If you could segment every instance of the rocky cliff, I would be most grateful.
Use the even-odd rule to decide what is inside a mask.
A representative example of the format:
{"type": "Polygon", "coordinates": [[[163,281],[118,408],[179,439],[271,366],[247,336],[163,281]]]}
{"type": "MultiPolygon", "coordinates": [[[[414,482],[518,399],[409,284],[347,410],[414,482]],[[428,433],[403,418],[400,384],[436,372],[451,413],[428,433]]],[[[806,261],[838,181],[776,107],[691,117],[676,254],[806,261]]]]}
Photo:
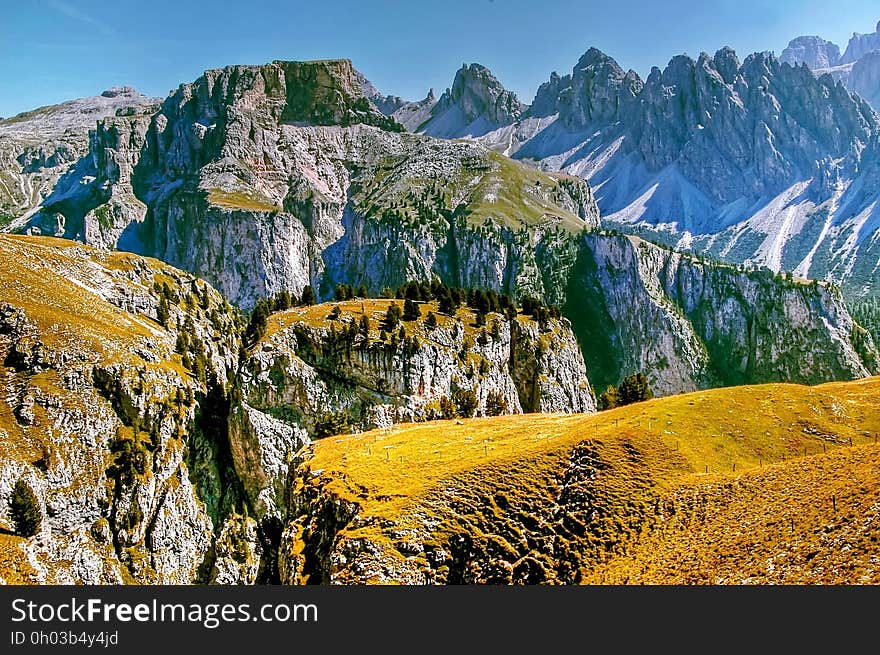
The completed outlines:
{"type": "Polygon", "coordinates": [[[880,108],[880,48],[866,54],[853,64],[845,83],[851,90],[867,100],[875,108],[880,108]]]}
{"type": "Polygon", "coordinates": [[[387,333],[383,323],[389,305],[399,301],[363,299],[294,309],[271,316],[266,335],[248,350],[238,377],[230,421],[230,441],[236,467],[258,515],[284,516],[288,466],[301,447],[317,437],[443,418],[515,414],[526,412],[593,412],[596,408],[583,357],[566,319],[551,319],[541,323],[522,314],[511,320],[499,313],[488,313],[485,326],[477,327],[474,311],[460,308],[454,316],[441,314],[435,302],[418,303],[423,316],[417,320],[405,320],[387,333]],[[426,321],[429,313],[435,314],[435,324],[426,321]]]}
{"type": "Polygon", "coordinates": [[[840,49],[837,45],[818,36],[801,36],[790,41],[788,45],[782,52],[779,58],[782,63],[787,63],[793,66],[804,64],[811,69],[825,69],[839,65],[841,57],[840,49]]]}
{"type": "Polygon", "coordinates": [[[875,32],[866,34],[854,33],[849,41],[846,49],[838,64],[846,64],[853,63],[859,60],[868,53],[880,50],[880,22],[878,22],[875,32]]]}
{"type": "Polygon", "coordinates": [[[208,285],[158,262],[120,253],[105,253],[68,241],[2,236],[0,242],[4,264],[0,288],[0,375],[3,387],[0,426],[0,518],[10,529],[10,491],[22,480],[35,495],[40,517],[34,536],[11,545],[28,563],[17,570],[2,569],[9,581],[56,583],[185,583],[210,580],[214,566],[224,567],[223,556],[214,552],[215,534],[235,530],[225,522],[242,502],[225,439],[224,408],[225,388],[234,371],[238,353],[236,318],[229,305],[208,285]]]}
{"type": "Polygon", "coordinates": [[[500,157],[480,144],[437,140],[399,132],[400,124],[380,113],[366,97],[349,61],[303,63],[287,62],[210,71],[194,83],[182,85],[151,119],[108,119],[97,130],[81,175],[60,186],[25,228],[31,232],[70,237],[104,247],[119,247],[154,256],[205,278],[236,304],[249,308],[258,299],[286,289],[297,294],[309,283],[327,297],[336,283],[366,284],[371,291],[436,274],[455,286],[492,288],[510,293],[552,296],[544,281],[552,276],[550,257],[539,263],[534,252],[554,249],[559,232],[574,233],[599,222],[590,187],[572,176],[541,173],[500,157]]]}
{"type": "Polygon", "coordinates": [[[596,406],[578,345],[566,319],[488,314],[482,327],[471,309],[444,316],[435,302],[420,303],[422,318],[403,320],[395,330],[381,324],[391,300],[357,300],[291,309],[271,316],[266,333],[240,356],[240,316],[206,283],[157,261],[123,253],[109,253],[66,240],[2,236],[0,242],[5,266],[0,281],[0,353],[3,400],[0,414],[0,522],[6,533],[0,575],[6,582],[91,583],[251,583],[278,580],[278,541],[293,491],[288,469],[302,461],[300,451],[316,437],[451,416],[496,415],[530,412],[593,412],[596,406]],[[39,519],[33,535],[22,535],[13,517],[12,489],[23,483],[33,492],[39,519]]]}
{"type": "Polygon", "coordinates": [[[69,101],[58,105],[43,107],[5,119],[0,119],[0,229],[10,224],[17,225],[25,220],[55,188],[64,175],[88,153],[90,145],[90,131],[94,129],[97,121],[120,114],[126,115],[149,114],[157,109],[159,100],[146,97],[130,87],[115,87],[105,91],[99,96],[69,101]]]}
{"type": "Polygon", "coordinates": [[[632,237],[618,237],[594,233],[586,235],[572,278],[566,313],[572,318],[585,353],[592,383],[600,390],[636,371],[645,372],[655,393],[662,395],[703,388],[758,382],[793,381],[812,384],[831,379],[853,379],[880,372],[876,348],[864,330],[853,322],[838,291],[825,285],[773,274],[768,269],[752,270],[695,259],[632,237]]]}

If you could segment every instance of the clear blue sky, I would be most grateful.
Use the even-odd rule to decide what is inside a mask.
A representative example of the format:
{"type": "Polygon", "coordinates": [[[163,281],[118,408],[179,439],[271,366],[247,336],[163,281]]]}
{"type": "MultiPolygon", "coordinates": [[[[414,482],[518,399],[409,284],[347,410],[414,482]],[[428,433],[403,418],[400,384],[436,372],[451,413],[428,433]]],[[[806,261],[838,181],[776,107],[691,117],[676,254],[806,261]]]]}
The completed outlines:
{"type": "Polygon", "coordinates": [[[880,18],[877,0],[543,0],[452,0],[433,2],[418,0],[246,0],[5,0],[0,27],[0,117],[75,97],[93,95],[112,85],[130,84],[147,94],[164,96],[181,82],[193,80],[205,69],[236,63],[262,63],[276,59],[350,58],[383,92],[418,100],[433,86],[438,93],[450,85],[456,69],[464,62],[478,62],[490,67],[504,84],[530,103],[537,86],[554,70],[567,73],[587,47],[596,46],[615,57],[624,66],[645,75],[653,65],[664,66],[672,56],[684,52],[694,56],[729,44],[742,56],[755,50],[782,50],[791,37],[817,33],[844,46],[853,31],[871,32],[880,18]]]}

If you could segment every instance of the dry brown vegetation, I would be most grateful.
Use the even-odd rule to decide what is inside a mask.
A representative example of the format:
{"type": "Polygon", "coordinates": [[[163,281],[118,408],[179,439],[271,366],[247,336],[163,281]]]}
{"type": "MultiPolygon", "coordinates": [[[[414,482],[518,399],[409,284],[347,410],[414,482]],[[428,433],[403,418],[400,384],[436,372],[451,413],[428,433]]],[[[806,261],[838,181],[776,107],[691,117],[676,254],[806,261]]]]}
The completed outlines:
{"type": "Polygon", "coordinates": [[[530,415],[421,424],[321,441],[314,446],[314,482],[336,497],[359,504],[359,519],[340,531],[339,542],[367,539],[378,545],[389,559],[416,564],[440,581],[630,583],[877,582],[880,569],[877,514],[880,509],[880,411],[880,378],[812,387],[780,384],[722,389],[664,398],[595,415],[530,415]],[[464,537],[469,541],[467,555],[438,569],[406,541],[421,540],[425,552],[450,549],[464,537]]]}

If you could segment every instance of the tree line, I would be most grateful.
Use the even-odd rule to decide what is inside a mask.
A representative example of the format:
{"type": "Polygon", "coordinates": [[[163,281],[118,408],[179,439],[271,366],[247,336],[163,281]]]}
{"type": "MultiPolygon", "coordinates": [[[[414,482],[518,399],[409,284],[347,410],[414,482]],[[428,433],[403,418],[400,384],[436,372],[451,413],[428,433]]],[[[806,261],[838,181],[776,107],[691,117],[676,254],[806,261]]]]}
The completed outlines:
{"type": "MultiPolygon", "coordinates": [[[[356,288],[346,283],[336,284],[333,298],[338,301],[375,298],[404,300],[403,309],[393,303],[386,314],[382,328],[390,334],[395,329],[400,320],[409,321],[421,318],[421,311],[417,303],[422,302],[437,301],[439,313],[453,317],[462,305],[474,310],[478,327],[486,325],[486,316],[490,313],[500,313],[510,321],[520,313],[513,298],[509,295],[490,289],[453,287],[435,279],[430,282],[410,281],[393,290],[387,286],[376,294],[370,294],[365,285],[356,288]]],[[[298,307],[314,305],[318,301],[312,285],[307,285],[299,297],[286,290],[256,302],[244,331],[245,343],[252,344],[264,336],[268,319],[272,313],[298,307]]],[[[521,312],[534,318],[544,329],[550,319],[557,319],[562,316],[558,306],[545,304],[542,300],[532,297],[524,297],[521,303],[521,312]]],[[[427,316],[428,327],[437,327],[436,318],[432,313],[427,316]]]]}

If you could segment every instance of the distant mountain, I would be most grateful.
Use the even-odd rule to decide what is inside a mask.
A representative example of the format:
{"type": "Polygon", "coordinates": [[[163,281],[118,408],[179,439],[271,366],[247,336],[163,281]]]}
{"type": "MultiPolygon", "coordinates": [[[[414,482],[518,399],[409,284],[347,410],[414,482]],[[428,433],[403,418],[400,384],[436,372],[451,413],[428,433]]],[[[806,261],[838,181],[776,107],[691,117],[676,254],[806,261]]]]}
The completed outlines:
{"type": "Polygon", "coordinates": [[[814,70],[830,68],[838,65],[841,58],[840,48],[835,44],[818,36],[801,36],[792,40],[782,52],[779,58],[781,62],[795,66],[803,64],[814,70]]]}
{"type": "Polygon", "coordinates": [[[130,87],[113,87],[94,97],[83,98],[40,108],[5,119],[0,119],[0,228],[34,208],[51,192],[61,176],[89,151],[89,133],[101,119],[119,114],[130,115],[141,113],[151,113],[157,109],[160,99],[146,97],[130,87]]]}
{"type": "Polygon", "coordinates": [[[515,158],[530,161],[544,170],[563,171],[587,179],[593,187],[605,221],[670,244],[736,262],[743,262],[841,283],[853,294],[859,295],[878,285],[877,272],[880,261],[880,191],[880,120],[871,107],[826,76],[817,79],[809,69],[782,63],[769,53],[753,54],[742,61],[727,47],[712,55],[674,57],[665,70],[653,69],[645,82],[599,50],[588,50],[568,76],[553,75],[539,88],[532,106],[515,121],[477,138],[485,144],[515,158]]]}
{"type": "Polygon", "coordinates": [[[447,89],[436,102],[432,90],[425,100],[402,108],[395,115],[409,130],[440,138],[478,137],[517,120],[526,109],[513,92],[507,91],[490,70],[480,64],[465,64],[456,73],[452,87],[447,89]]]}
{"type": "Polygon", "coordinates": [[[878,23],[876,32],[869,34],[854,33],[842,56],[838,46],[817,36],[809,36],[799,37],[791,41],[780,57],[780,61],[794,65],[806,65],[818,75],[829,74],[836,80],[841,81],[847,88],[863,97],[876,109],[880,109],[880,59],[877,54],[880,50],[880,23],[878,23]]]}
{"type": "Polygon", "coordinates": [[[839,62],[840,65],[856,62],[869,53],[880,50],[880,21],[878,23],[874,33],[864,34],[854,33],[850,40],[844,53],[839,62]]]}

